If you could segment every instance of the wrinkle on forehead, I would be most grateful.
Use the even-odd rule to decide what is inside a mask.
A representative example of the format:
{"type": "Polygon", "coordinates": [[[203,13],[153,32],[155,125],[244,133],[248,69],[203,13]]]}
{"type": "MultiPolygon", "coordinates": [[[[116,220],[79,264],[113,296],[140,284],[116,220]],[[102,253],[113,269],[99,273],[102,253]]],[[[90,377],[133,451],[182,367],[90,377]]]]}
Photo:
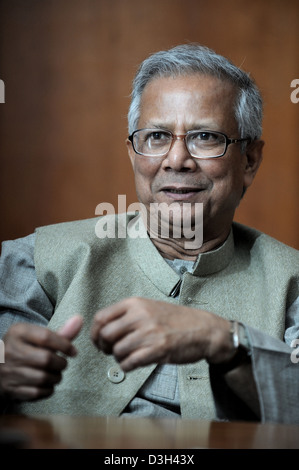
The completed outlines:
{"type": "Polygon", "coordinates": [[[148,83],[143,93],[141,101],[141,110],[139,123],[139,127],[158,127],[167,128],[172,131],[183,132],[197,128],[207,128],[231,133],[237,129],[234,112],[234,105],[236,94],[236,89],[230,82],[221,80],[215,77],[198,74],[185,76],[157,78],[148,83]]]}

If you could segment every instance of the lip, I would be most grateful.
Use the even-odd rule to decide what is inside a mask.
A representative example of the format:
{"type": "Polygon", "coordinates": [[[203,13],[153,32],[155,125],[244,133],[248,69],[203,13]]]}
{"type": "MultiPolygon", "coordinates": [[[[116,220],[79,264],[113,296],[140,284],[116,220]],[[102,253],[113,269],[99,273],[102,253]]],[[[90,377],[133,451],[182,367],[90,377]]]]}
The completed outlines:
{"type": "Polygon", "coordinates": [[[171,186],[166,186],[160,189],[161,193],[162,192],[168,197],[175,200],[188,200],[194,198],[195,195],[198,195],[199,192],[203,191],[204,188],[191,186],[169,185],[171,186]]]}

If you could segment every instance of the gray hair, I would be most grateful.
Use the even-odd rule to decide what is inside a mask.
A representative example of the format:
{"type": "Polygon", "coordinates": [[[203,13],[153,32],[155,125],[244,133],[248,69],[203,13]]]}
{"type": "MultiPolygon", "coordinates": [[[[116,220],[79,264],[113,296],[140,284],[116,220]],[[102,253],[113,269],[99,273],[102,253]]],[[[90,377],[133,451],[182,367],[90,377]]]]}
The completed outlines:
{"type": "Polygon", "coordinates": [[[131,98],[131,102],[128,114],[128,126],[130,135],[137,128],[140,115],[140,107],[141,97],[145,87],[152,80],[156,78],[163,77],[194,74],[199,73],[216,77],[223,80],[228,80],[236,87],[237,91],[235,106],[235,117],[241,138],[250,137],[252,140],[260,138],[262,133],[263,101],[259,91],[253,79],[245,72],[237,67],[226,58],[217,54],[212,50],[206,47],[196,44],[180,45],[166,51],[161,51],[153,54],[143,61],[140,66],[133,81],[133,86],[131,98]]]}

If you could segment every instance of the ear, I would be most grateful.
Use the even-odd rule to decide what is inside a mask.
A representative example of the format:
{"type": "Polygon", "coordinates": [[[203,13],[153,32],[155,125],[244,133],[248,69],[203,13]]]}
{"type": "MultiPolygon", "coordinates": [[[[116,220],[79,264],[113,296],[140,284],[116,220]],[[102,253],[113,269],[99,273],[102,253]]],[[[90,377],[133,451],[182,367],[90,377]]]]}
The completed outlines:
{"type": "Polygon", "coordinates": [[[134,165],[135,157],[136,155],[131,142],[129,139],[126,139],[126,143],[129,157],[131,161],[131,163],[134,169],[134,165]]]}
{"type": "Polygon", "coordinates": [[[264,141],[260,140],[255,140],[248,145],[245,152],[245,156],[246,162],[244,172],[244,179],[243,181],[244,191],[251,185],[262,161],[263,155],[262,151],[264,145],[264,141]]]}

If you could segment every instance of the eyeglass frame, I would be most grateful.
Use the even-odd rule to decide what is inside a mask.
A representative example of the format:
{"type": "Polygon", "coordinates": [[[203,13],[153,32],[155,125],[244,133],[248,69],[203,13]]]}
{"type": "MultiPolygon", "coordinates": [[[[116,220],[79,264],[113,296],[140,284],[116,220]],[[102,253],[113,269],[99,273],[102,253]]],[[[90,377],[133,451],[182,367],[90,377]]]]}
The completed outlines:
{"type": "Polygon", "coordinates": [[[163,157],[167,155],[173,146],[176,140],[184,140],[186,148],[189,153],[193,158],[200,159],[207,159],[218,158],[223,157],[226,153],[229,145],[241,142],[250,142],[253,140],[249,137],[245,138],[235,139],[230,138],[225,134],[218,131],[214,131],[206,129],[198,130],[196,129],[188,131],[184,134],[175,134],[171,131],[166,129],[154,128],[142,128],[134,131],[128,136],[128,140],[131,142],[134,152],[138,154],[146,157],[151,158],[163,157]],[[224,151],[221,155],[201,157],[196,156],[192,155],[192,154],[188,148],[186,141],[186,137],[194,132],[211,133],[222,135],[225,139],[225,147],[224,151]],[[138,132],[145,130],[154,131],[158,132],[161,131],[169,133],[172,137],[172,141],[169,148],[165,153],[158,155],[150,155],[144,154],[138,151],[136,151],[134,143],[134,135],[138,132]]]}

